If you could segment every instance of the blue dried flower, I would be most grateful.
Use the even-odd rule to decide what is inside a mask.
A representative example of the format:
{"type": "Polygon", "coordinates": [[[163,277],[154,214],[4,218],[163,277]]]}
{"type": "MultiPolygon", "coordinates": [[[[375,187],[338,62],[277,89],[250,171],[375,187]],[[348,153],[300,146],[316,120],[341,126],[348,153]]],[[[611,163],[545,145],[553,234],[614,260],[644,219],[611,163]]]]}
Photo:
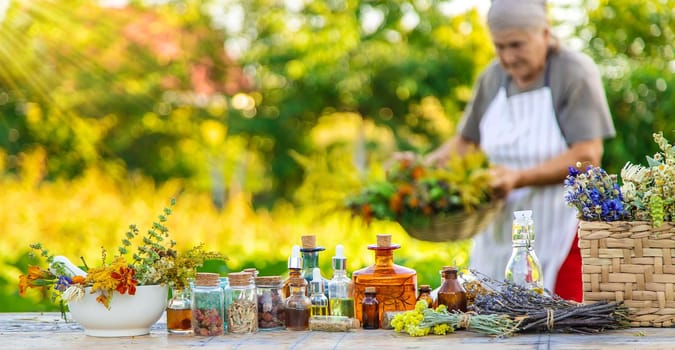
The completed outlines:
{"type": "Polygon", "coordinates": [[[568,204],[578,210],[579,218],[588,221],[615,221],[622,220],[625,216],[623,197],[619,186],[613,177],[607,174],[605,170],[599,167],[591,166],[587,166],[585,171],[583,172],[574,167],[569,167],[569,173],[564,182],[564,186],[566,189],[565,199],[568,204]]]}

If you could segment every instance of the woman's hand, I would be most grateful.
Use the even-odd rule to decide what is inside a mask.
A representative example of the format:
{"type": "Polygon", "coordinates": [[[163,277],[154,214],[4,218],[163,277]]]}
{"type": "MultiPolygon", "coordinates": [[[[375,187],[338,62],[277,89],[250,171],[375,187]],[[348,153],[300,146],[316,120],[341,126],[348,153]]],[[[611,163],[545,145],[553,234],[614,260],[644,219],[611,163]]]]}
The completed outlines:
{"type": "Polygon", "coordinates": [[[497,166],[490,168],[489,173],[491,178],[490,185],[493,194],[498,198],[505,198],[513,189],[517,188],[521,176],[519,171],[517,170],[501,166],[497,166]]]}

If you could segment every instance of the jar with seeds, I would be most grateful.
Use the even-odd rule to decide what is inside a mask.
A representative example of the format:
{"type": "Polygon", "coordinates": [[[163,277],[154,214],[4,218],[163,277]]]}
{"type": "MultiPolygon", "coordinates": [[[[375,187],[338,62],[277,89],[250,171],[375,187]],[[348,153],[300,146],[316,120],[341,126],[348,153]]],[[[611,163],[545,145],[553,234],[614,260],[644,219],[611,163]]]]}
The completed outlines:
{"type": "Polygon", "coordinates": [[[230,273],[228,277],[230,284],[230,303],[227,308],[227,322],[230,333],[254,333],[258,331],[257,293],[252,273],[246,272],[240,272],[238,273],[230,273]]]}
{"type": "Polygon", "coordinates": [[[267,330],[284,329],[285,315],[285,310],[284,299],[282,295],[283,283],[281,276],[262,276],[255,279],[257,294],[257,312],[258,326],[260,330],[267,330]]]}
{"type": "Polygon", "coordinates": [[[219,275],[215,273],[198,273],[194,283],[194,287],[191,298],[192,318],[192,324],[193,334],[197,336],[216,336],[224,334],[223,295],[222,289],[219,284],[219,275]]]}

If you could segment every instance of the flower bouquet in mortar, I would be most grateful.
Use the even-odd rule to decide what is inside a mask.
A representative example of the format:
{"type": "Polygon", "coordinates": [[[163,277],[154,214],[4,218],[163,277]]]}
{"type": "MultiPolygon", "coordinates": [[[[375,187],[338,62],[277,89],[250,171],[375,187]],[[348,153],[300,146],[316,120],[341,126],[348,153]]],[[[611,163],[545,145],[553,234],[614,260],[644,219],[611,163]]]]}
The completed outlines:
{"type": "Polygon", "coordinates": [[[400,159],[386,173],[383,180],[374,181],[364,186],[358,194],[348,198],[347,205],[354,216],[361,217],[367,224],[375,219],[396,221],[405,229],[407,233],[417,239],[436,242],[460,240],[469,238],[481,230],[491,219],[492,215],[498,211],[502,201],[494,200],[489,188],[489,163],[486,155],[478,150],[474,150],[463,156],[454,155],[446,163],[429,165],[418,159],[400,159]]]}
{"type": "Polygon", "coordinates": [[[106,249],[102,247],[100,264],[93,266],[82,257],[82,266],[77,266],[63,256],[54,256],[39,243],[31,244],[33,258],[40,258],[46,266],[34,265],[29,266],[27,274],[19,275],[19,293],[23,296],[28,288],[42,288],[50,291],[52,301],[60,304],[64,320],[66,303],[75,320],[82,324],[87,334],[98,336],[121,336],[147,334],[149,327],[157,321],[166,307],[169,287],[182,289],[187,286],[188,279],[194,276],[197,268],[207,260],[227,260],[221,253],[205,251],[203,243],[181,253],[175,249],[176,242],[170,239],[169,229],[164,225],[170,215],[176,200],[172,200],[170,208],[165,208],[144,236],[136,225],[130,225],[115,255],[111,257],[106,249]],[[133,322],[141,322],[137,326],[133,322]]]}

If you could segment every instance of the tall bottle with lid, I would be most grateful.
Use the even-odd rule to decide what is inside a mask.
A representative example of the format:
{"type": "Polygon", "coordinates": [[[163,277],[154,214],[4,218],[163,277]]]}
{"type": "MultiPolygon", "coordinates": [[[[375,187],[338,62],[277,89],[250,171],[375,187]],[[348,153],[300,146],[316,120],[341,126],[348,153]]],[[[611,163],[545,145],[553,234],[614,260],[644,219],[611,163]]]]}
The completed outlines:
{"type": "Polygon", "coordinates": [[[289,274],[288,278],[284,282],[282,293],[283,297],[287,298],[291,295],[290,288],[290,283],[293,278],[301,278],[304,282],[304,290],[306,290],[308,286],[307,280],[302,279],[303,260],[300,254],[300,248],[297,244],[292,247],[292,253],[288,260],[288,265],[289,274]]]}
{"type": "MultiPolygon", "coordinates": [[[[302,276],[309,284],[313,279],[313,268],[319,268],[319,253],[325,250],[325,248],[316,245],[316,235],[305,235],[301,237],[302,247],[300,250],[302,257],[303,265],[302,276]]],[[[322,275],[321,279],[324,286],[324,293],[327,297],[328,282],[322,275]]]]}
{"type": "Polygon", "coordinates": [[[437,293],[437,305],[445,305],[449,311],[456,311],[467,312],[467,295],[465,290],[457,278],[458,270],[456,266],[444,266],[441,272],[443,281],[437,293]]]}
{"type": "Polygon", "coordinates": [[[537,257],[534,251],[534,223],[532,217],[532,210],[515,211],[512,227],[512,244],[513,248],[511,256],[505,270],[505,278],[528,289],[534,290],[540,293],[544,292],[543,276],[541,266],[537,257]]]}
{"type": "MultiPolygon", "coordinates": [[[[365,295],[365,287],[375,287],[377,291],[377,297],[379,304],[379,311],[380,325],[385,311],[398,311],[414,309],[416,301],[417,275],[415,270],[394,264],[393,250],[400,248],[400,245],[391,243],[391,234],[378,234],[377,239],[377,244],[370,244],[367,249],[375,251],[375,264],[354,272],[352,277],[354,282],[355,289],[354,293],[356,305],[361,305],[365,295]]],[[[363,322],[361,308],[356,308],[356,317],[363,322]]]]}
{"type": "Polygon", "coordinates": [[[239,272],[237,273],[230,273],[228,277],[230,284],[229,288],[231,301],[227,309],[228,328],[230,333],[254,333],[258,331],[257,291],[254,281],[253,274],[248,272],[239,272]]]}
{"type": "Polygon", "coordinates": [[[344,249],[342,245],[336,245],[336,254],[333,258],[332,262],[333,272],[334,270],[333,277],[328,283],[328,295],[330,303],[330,314],[334,316],[344,316],[354,318],[355,316],[354,291],[354,284],[352,280],[347,277],[346,266],[346,259],[344,256],[344,249]]]}

